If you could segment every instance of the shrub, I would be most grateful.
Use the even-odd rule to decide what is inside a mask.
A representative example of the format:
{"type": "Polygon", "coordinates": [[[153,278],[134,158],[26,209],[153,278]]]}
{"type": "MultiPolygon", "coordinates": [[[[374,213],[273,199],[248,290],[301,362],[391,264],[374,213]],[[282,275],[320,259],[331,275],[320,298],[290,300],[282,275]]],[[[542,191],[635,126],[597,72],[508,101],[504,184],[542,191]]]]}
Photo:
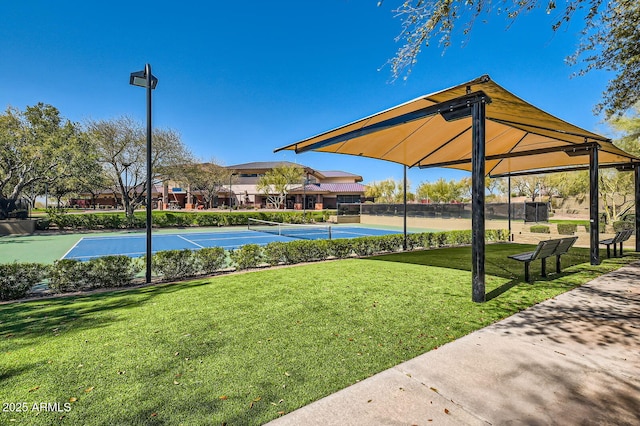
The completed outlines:
{"type": "Polygon", "coordinates": [[[161,275],[168,280],[174,280],[188,277],[196,275],[198,271],[197,258],[192,250],[186,249],[181,250],[173,250],[161,251],[154,254],[152,260],[152,270],[159,275],[161,275]]]}
{"type": "MultiPolygon", "coordinates": [[[[215,212],[187,212],[165,211],[153,211],[152,216],[152,222],[154,227],[210,226],[247,225],[249,217],[265,220],[290,223],[324,222],[332,212],[326,211],[310,211],[305,214],[301,212],[270,212],[254,211],[229,213],[228,211],[215,212]]],[[[81,229],[110,229],[133,228],[144,228],[146,224],[146,214],[142,212],[135,212],[133,216],[128,217],[123,213],[104,214],[100,213],[66,214],[65,209],[47,209],[47,225],[52,225],[62,229],[66,228],[81,229]]]]}
{"type": "Polygon", "coordinates": [[[418,247],[421,247],[420,242],[420,233],[412,233],[407,235],[407,250],[412,250],[418,247]]]}
{"type": "MultiPolygon", "coordinates": [[[[602,222],[599,225],[599,233],[606,233],[606,224],[602,222]]],[[[585,230],[588,234],[590,231],[590,223],[587,223],[583,226],[585,226],[585,230]]]]}
{"type": "Polygon", "coordinates": [[[577,224],[569,223],[558,223],[557,226],[558,233],[562,235],[574,235],[577,230],[577,224]]]}
{"type": "Polygon", "coordinates": [[[287,243],[283,242],[272,242],[263,247],[264,261],[270,265],[274,266],[283,263],[287,263],[287,243]]]}
{"type": "Polygon", "coordinates": [[[544,233],[548,234],[550,233],[550,229],[549,226],[545,225],[534,225],[530,227],[530,232],[535,233],[544,233]]]}
{"type": "MultiPolygon", "coordinates": [[[[115,228],[130,228],[128,229],[144,228],[146,225],[146,213],[141,212],[137,212],[130,216],[127,216],[125,213],[109,215],[113,217],[111,220],[114,222],[115,228]]],[[[153,215],[152,217],[152,225],[153,223],[153,215]]]]}
{"type": "Polygon", "coordinates": [[[485,237],[487,241],[493,241],[497,242],[506,241],[509,239],[509,231],[506,229],[500,229],[498,230],[492,229],[488,230],[486,230],[485,237]]]}
{"type": "Polygon", "coordinates": [[[246,244],[237,249],[230,251],[230,257],[232,262],[238,270],[241,270],[256,267],[262,262],[262,250],[260,246],[256,244],[246,244]]]}
{"type": "Polygon", "coordinates": [[[55,226],[59,229],[63,229],[68,226],[69,222],[68,217],[63,210],[51,209],[47,209],[47,218],[50,224],[55,226]]]}
{"type": "Polygon", "coordinates": [[[296,240],[298,241],[293,241],[286,244],[286,263],[292,264],[306,262],[322,260],[326,259],[329,255],[329,246],[327,240],[296,240]]]}
{"type": "Polygon", "coordinates": [[[195,224],[199,226],[218,226],[219,222],[219,217],[217,214],[207,213],[203,213],[201,214],[197,214],[195,217],[195,224]]]}
{"type": "Polygon", "coordinates": [[[98,221],[98,225],[104,228],[109,229],[118,229],[123,227],[125,222],[124,215],[112,214],[97,214],[98,221]]]}
{"type": "Polygon", "coordinates": [[[359,237],[351,240],[352,244],[352,248],[357,256],[368,256],[380,251],[377,237],[359,237]]]}
{"type": "MultiPolygon", "coordinates": [[[[404,235],[398,234],[388,235],[382,236],[377,239],[377,252],[394,252],[402,250],[404,242],[404,235]]],[[[408,240],[408,234],[407,237],[408,240]]]]}
{"type": "Polygon", "coordinates": [[[90,267],[88,262],[82,262],[78,260],[70,259],[63,259],[55,261],[49,273],[49,288],[59,293],[85,289],[90,287],[90,267]]]}
{"type": "Polygon", "coordinates": [[[353,252],[352,243],[350,239],[339,239],[328,241],[328,255],[339,259],[343,259],[351,256],[353,252]]]}
{"type": "MultiPolygon", "coordinates": [[[[462,245],[471,244],[472,236],[472,230],[456,230],[446,232],[446,245],[462,245]]],[[[485,232],[485,239],[486,237],[486,230],[485,232]]]]}
{"type": "Polygon", "coordinates": [[[50,219],[48,218],[40,218],[36,220],[35,228],[38,230],[45,230],[49,229],[50,225],[50,219]]]}
{"type": "Polygon", "coordinates": [[[129,285],[141,270],[140,265],[133,259],[124,255],[112,255],[91,259],[87,264],[89,279],[89,288],[100,288],[119,287],[129,285]]]}
{"type": "Polygon", "coordinates": [[[447,245],[448,237],[448,233],[446,232],[438,232],[433,235],[433,239],[431,247],[443,247],[447,245]]]}
{"type": "Polygon", "coordinates": [[[19,299],[25,297],[34,285],[42,280],[46,272],[46,266],[35,263],[12,263],[10,264],[0,264],[0,300],[5,301],[19,299]]]}
{"type": "Polygon", "coordinates": [[[199,262],[201,270],[206,274],[212,274],[219,270],[223,268],[226,263],[226,254],[225,250],[221,247],[212,247],[208,248],[199,249],[195,254],[199,262]]]}
{"type": "Polygon", "coordinates": [[[626,230],[631,229],[631,230],[635,229],[635,223],[628,221],[617,221],[613,223],[613,227],[615,232],[621,232],[619,231],[626,230]]]}
{"type": "Polygon", "coordinates": [[[427,249],[435,246],[435,234],[431,232],[425,232],[427,233],[423,233],[417,234],[416,241],[416,245],[417,247],[421,247],[425,249],[427,249]]]}

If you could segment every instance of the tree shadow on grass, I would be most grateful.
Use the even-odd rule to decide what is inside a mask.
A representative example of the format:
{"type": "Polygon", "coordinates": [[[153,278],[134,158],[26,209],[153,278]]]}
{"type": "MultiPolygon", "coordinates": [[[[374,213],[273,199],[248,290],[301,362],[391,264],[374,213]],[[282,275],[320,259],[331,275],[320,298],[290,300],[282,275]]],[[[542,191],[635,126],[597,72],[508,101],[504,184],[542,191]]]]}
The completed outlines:
{"type": "Polygon", "coordinates": [[[25,372],[34,369],[39,365],[36,363],[31,363],[29,364],[25,364],[18,368],[4,368],[0,369],[0,382],[4,382],[9,379],[15,376],[19,376],[25,372]]]}
{"type": "MultiPolygon", "coordinates": [[[[507,243],[498,243],[485,246],[485,275],[497,277],[507,280],[486,294],[486,300],[491,300],[503,294],[519,284],[526,284],[524,277],[524,263],[510,259],[507,256],[535,250],[536,245],[507,243]]],[[[396,262],[453,269],[472,272],[472,249],[469,245],[463,247],[451,247],[375,256],[367,258],[372,260],[396,262]]],[[[571,268],[578,265],[588,263],[590,259],[589,249],[574,247],[571,251],[561,257],[562,268],[560,273],[555,271],[555,257],[547,258],[547,278],[541,277],[541,261],[535,261],[530,264],[530,273],[533,280],[533,285],[543,282],[550,282],[575,273],[571,268]]],[[[615,258],[609,261],[615,262],[615,258]]]]}
{"type": "Polygon", "coordinates": [[[31,339],[37,339],[43,336],[52,336],[67,332],[76,332],[105,326],[121,320],[115,311],[140,307],[156,297],[169,294],[186,289],[209,284],[207,278],[186,282],[162,284],[135,288],[128,288],[85,294],[67,296],[45,299],[38,299],[0,305],[0,343],[4,350],[15,350],[20,346],[24,346],[31,339]]]}

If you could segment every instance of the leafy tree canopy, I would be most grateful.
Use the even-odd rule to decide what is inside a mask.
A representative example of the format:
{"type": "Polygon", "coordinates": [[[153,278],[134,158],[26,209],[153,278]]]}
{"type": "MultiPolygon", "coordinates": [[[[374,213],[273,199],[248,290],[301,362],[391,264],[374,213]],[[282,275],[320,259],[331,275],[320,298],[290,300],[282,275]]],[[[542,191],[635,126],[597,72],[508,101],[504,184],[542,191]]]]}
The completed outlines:
{"type": "Polygon", "coordinates": [[[78,125],[63,118],[55,107],[42,103],[33,106],[29,106],[23,111],[10,107],[0,117],[0,197],[15,201],[26,191],[45,189],[45,185],[50,186],[69,186],[67,181],[80,178],[87,170],[95,167],[95,159],[91,154],[90,145],[78,125]]]}
{"type": "MultiPolygon", "coordinates": [[[[399,203],[403,202],[404,196],[404,184],[402,179],[396,181],[392,178],[368,184],[365,190],[365,197],[373,198],[375,203],[399,203]]],[[[407,198],[410,202],[415,199],[415,195],[408,190],[407,194],[407,198]]],[[[407,188],[410,188],[410,182],[407,182],[407,188]]]]}
{"type": "MultiPolygon", "coordinates": [[[[607,117],[624,113],[640,100],[640,6],[639,0],[567,0],[564,4],[564,9],[553,0],[407,0],[401,3],[396,12],[402,20],[402,29],[396,40],[404,42],[390,62],[393,78],[409,74],[422,48],[429,45],[435,38],[444,50],[450,45],[453,31],[463,24],[463,34],[469,34],[477,18],[493,14],[502,14],[514,20],[521,14],[536,10],[543,10],[551,16],[550,27],[554,32],[573,19],[583,16],[584,24],[577,50],[566,59],[570,65],[581,64],[582,68],[577,74],[582,75],[594,69],[614,72],[615,76],[608,84],[601,102],[596,107],[596,112],[604,111],[607,117]],[[553,13],[559,8],[559,13],[553,13]]],[[[379,0],[379,6],[385,0],[379,0]]]]}
{"type": "Polygon", "coordinates": [[[304,170],[302,167],[294,165],[282,165],[273,168],[260,177],[255,188],[266,196],[268,202],[277,208],[283,208],[286,200],[286,196],[294,185],[303,185],[304,170]]]}
{"type": "MultiPolygon", "coordinates": [[[[134,209],[145,202],[147,173],[146,162],[147,151],[146,146],[146,131],[141,124],[128,117],[124,116],[108,120],[91,120],[86,123],[87,133],[96,150],[96,156],[101,163],[110,183],[110,187],[115,194],[119,194],[128,216],[132,216],[134,209]]],[[[170,129],[154,129],[152,136],[152,153],[151,158],[153,175],[151,180],[156,180],[163,169],[192,163],[192,155],[182,141],[178,132],[170,129]]]]}

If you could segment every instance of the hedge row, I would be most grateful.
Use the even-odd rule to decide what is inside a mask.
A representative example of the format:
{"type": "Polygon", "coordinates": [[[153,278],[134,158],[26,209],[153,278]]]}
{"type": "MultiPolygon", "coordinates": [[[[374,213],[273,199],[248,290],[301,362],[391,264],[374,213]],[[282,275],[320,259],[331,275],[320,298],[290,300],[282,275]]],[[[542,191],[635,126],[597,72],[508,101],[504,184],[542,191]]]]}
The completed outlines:
{"type": "Polygon", "coordinates": [[[56,292],[82,291],[98,288],[106,288],[126,286],[131,284],[138,273],[142,270],[139,260],[122,255],[99,257],[85,262],[75,260],[65,259],[55,261],[53,265],[46,265],[35,263],[16,263],[0,265],[0,300],[13,300],[26,297],[36,284],[47,281],[50,289],[56,292]]]}
{"type": "MultiPolygon", "coordinates": [[[[248,244],[235,250],[227,251],[220,247],[204,248],[196,251],[188,250],[172,250],[159,252],[153,255],[151,272],[169,282],[200,275],[209,275],[225,270],[241,270],[263,266],[286,265],[317,261],[396,252],[403,250],[404,236],[396,235],[329,240],[296,240],[289,242],[273,242],[263,246],[248,244]]],[[[58,293],[127,286],[136,283],[136,277],[143,269],[145,259],[119,255],[97,258],[84,262],[76,260],[58,260],[51,266],[27,263],[0,264],[0,300],[12,300],[26,297],[34,285],[46,280],[50,289],[58,293]]],[[[407,234],[407,250],[471,244],[471,230],[407,234]]],[[[486,230],[486,241],[507,241],[508,230],[486,230]]]]}
{"type": "MultiPolygon", "coordinates": [[[[236,250],[231,251],[230,255],[233,265],[237,269],[245,269],[265,265],[272,265],[293,264],[331,259],[340,259],[355,256],[368,256],[377,254],[397,252],[403,250],[404,238],[401,234],[381,236],[363,237],[351,239],[321,240],[301,240],[289,242],[273,242],[261,247],[257,245],[246,245],[236,250]]],[[[416,233],[407,235],[407,250],[421,249],[471,244],[472,231],[451,231],[432,233],[416,233]]],[[[486,241],[506,241],[508,237],[508,230],[486,230],[486,241]]]]}
{"type": "Polygon", "coordinates": [[[120,287],[130,285],[136,276],[142,269],[138,260],[124,255],[115,255],[91,259],[85,262],[69,259],[57,260],[49,270],[48,279],[48,287],[57,292],[81,291],[102,288],[120,287]]]}
{"type": "Polygon", "coordinates": [[[557,226],[558,233],[561,235],[574,235],[577,230],[577,224],[571,223],[558,223],[557,226]]]}
{"type": "MultiPolygon", "coordinates": [[[[222,226],[247,225],[249,218],[288,223],[325,222],[332,212],[326,211],[292,212],[267,212],[259,211],[237,212],[184,212],[152,211],[152,226],[160,228],[171,227],[204,226],[222,226]]],[[[86,229],[90,230],[105,229],[142,228],[146,227],[146,212],[137,212],[131,217],[127,217],[124,212],[116,213],[92,213],[70,214],[63,210],[51,209],[47,211],[47,217],[38,221],[38,228],[42,230],[51,227],[55,227],[59,229],[86,229]]]]}
{"type": "Polygon", "coordinates": [[[549,226],[545,225],[534,225],[530,227],[530,232],[533,233],[544,233],[549,234],[550,232],[550,230],[549,226]]]}
{"type": "Polygon", "coordinates": [[[48,266],[36,263],[14,263],[10,264],[0,264],[0,300],[13,300],[22,298],[26,296],[33,286],[42,281],[46,275],[47,267],[48,266]]]}
{"type": "MultiPolygon", "coordinates": [[[[606,233],[606,225],[604,222],[600,222],[599,225],[599,233],[606,233]]],[[[590,232],[590,223],[587,223],[583,226],[585,226],[585,230],[586,232],[590,232]]]]}

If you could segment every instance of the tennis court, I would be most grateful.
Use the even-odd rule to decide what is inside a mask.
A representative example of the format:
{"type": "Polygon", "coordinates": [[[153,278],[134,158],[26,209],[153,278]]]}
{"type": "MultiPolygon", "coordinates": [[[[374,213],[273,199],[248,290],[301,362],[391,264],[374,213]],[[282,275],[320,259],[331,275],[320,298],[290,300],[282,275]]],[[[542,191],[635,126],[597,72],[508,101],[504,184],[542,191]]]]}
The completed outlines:
{"type": "MultiPolygon", "coordinates": [[[[153,234],[152,239],[152,251],[191,249],[195,250],[207,247],[222,247],[228,250],[235,249],[246,244],[252,244],[265,245],[271,242],[285,242],[297,239],[325,239],[354,238],[366,236],[377,236],[402,233],[402,230],[391,230],[363,227],[335,225],[331,226],[315,226],[303,225],[295,226],[285,230],[280,229],[278,225],[263,224],[256,226],[253,231],[247,228],[227,231],[189,232],[166,234],[153,234]]],[[[146,251],[146,235],[145,231],[129,235],[101,237],[99,236],[83,237],[61,258],[68,259],[88,260],[92,258],[110,255],[126,255],[132,257],[144,256],[146,251]]]]}

